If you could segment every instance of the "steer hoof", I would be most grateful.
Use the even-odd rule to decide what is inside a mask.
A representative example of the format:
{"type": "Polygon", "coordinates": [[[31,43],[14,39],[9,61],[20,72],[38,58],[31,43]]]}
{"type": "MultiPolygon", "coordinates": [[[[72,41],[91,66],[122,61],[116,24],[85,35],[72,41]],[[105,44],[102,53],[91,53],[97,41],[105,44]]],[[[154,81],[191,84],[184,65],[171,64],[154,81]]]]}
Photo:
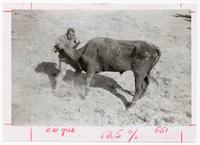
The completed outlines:
{"type": "Polygon", "coordinates": [[[126,110],[127,110],[133,107],[136,103],[136,101],[131,101],[133,102],[128,102],[126,105],[126,110]]]}
{"type": "Polygon", "coordinates": [[[132,103],[131,102],[127,102],[125,106],[126,108],[127,111],[132,105],[132,103]]]}

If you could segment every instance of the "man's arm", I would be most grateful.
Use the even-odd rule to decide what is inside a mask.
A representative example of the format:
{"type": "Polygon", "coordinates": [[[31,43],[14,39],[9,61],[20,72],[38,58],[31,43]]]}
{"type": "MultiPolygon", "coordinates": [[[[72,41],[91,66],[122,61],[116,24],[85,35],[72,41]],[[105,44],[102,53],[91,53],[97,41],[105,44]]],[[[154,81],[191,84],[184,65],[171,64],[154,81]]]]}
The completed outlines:
{"type": "Polygon", "coordinates": [[[66,41],[65,36],[64,35],[60,37],[56,43],[57,46],[58,44],[58,46],[62,51],[63,49],[63,53],[64,53],[73,60],[76,61],[76,56],[73,48],[75,48],[69,44],[69,41],[66,41]]]}
{"type": "Polygon", "coordinates": [[[63,35],[59,37],[55,44],[55,47],[57,45],[60,49],[64,49],[65,45],[64,40],[65,40],[63,35]]]}

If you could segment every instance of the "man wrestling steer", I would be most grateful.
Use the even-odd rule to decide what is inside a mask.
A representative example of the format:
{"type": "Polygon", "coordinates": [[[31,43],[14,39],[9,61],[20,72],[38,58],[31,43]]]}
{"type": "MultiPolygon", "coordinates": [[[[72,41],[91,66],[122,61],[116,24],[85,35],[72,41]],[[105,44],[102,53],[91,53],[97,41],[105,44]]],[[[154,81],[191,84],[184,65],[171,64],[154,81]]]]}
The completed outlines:
{"type": "Polygon", "coordinates": [[[88,93],[91,80],[95,74],[100,72],[107,71],[118,72],[122,74],[124,72],[130,70],[133,72],[135,79],[135,95],[130,103],[126,103],[126,108],[130,107],[134,102],[142,97],[146,91],[148,86],[150,82],[149,77],[152,69],[156,64],[161,56],[160,50],[154,44],[143,41],[138,41],[116,40],[108,38],[95,38],[90,40],[89,40],[87,44],[79,49],[74,49],[68,44],[66,45],[65,41],[60,41],[59,45],[55,45],[55,50],[61,54],[66,58],[66,62],[72,66],[75,69],[76,73],[80,73],[83,69],[86,73],[86,82],[87,84],[85,90],[85,96],[88,93]]]}

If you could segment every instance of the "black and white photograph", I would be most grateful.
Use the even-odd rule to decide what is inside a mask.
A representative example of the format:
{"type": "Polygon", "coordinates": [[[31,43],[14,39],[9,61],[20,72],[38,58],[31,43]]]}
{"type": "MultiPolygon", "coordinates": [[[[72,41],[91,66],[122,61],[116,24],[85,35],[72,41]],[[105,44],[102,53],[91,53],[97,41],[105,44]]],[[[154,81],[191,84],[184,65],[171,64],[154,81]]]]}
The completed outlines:
{"type": "Polygon", "coordinates": [[[62,126],[66,125],[81,126],[158,126],[162,125],[169,126],[184,126],[190,124],[192,116],[191,79],[191,13],[189,9],[123,10],[88,10],[71,9],[67,10],[13,10],[11,16],[11,34],[12,92],[11,113],[12,125],[19,126],[33,125],[36,126],[47,126],[51,125],[62,126]]]}

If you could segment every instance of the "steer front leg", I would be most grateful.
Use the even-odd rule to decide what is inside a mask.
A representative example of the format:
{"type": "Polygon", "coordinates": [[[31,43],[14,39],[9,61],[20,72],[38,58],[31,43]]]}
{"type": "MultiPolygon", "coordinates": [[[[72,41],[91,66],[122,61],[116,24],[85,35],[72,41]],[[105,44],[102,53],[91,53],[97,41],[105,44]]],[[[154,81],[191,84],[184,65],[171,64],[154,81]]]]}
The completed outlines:
{"type": "Polygon", "coordinates": [[[89,91],[90,84],[92,79],[94,75],[94,73],[88,73],[86,77],[86,82],[85,95],[86,97],[88,95],[89,91]]]}
{"type": "Polygon", "coordinates": [[[94,64],[90,64],[90,66],[89,64],[87,68],[86,79],[86,83],[85,92],[85,96],[89,95],[88,94],[91,81],[96,71],[96,65],[94,64]]]}
{"type": "Polygon", "coordinates": [[[61,60],[59,58],[59,70],[61,70],[61,60]]]}

